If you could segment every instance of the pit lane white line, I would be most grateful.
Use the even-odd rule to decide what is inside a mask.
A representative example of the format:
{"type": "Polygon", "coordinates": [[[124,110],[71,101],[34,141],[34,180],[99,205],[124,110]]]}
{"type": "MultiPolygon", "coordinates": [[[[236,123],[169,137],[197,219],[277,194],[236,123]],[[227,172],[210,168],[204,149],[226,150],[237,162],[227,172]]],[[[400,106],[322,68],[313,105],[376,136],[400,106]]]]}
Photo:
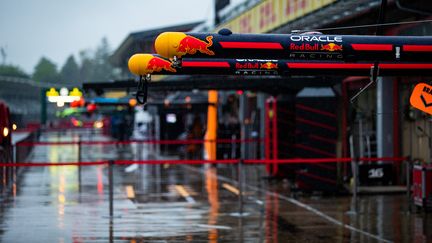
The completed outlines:
{"type": "Polygon", "coordinates": [[[197,202],[194,199],[184,187],[185,186],[180,185],[176,185],[174,186],[177,192],[183,197],[184,197],[187,202],[193,204],[197,202]]]}
{"type": "Polygon", "coordinates": [[[195,226],[202,228],[215,229],[231,230],[232,228],[228,226],[216,225],[211,225],[199,224],[195,226]]]}
{"type": "MultiPolygon", "coordinates": [[[[238,189],[231,185],[226,183],[224,183],[223,182],[222,187],[225,189],[238,196],[240,195],[238,194],[240,194],[238,189]]],[[[247,198],[252,201],[253,201],[259,205],[263,205],[264,203],[260,200],[256,199],[255,197],[249,196],[247,198]]],[[[243,194],[244,196],[244,191],[243,194]]]]}
{"type": "MultiPolygon", "coordinates": [[[[346,224],[320,211],[314,208],[295,199],[262,189],[249,185],[246,183],[243,185],[255,191],[260,191],[266,193],[270,195],[276,196],[280,199],[285,200],[295,205],[311,212],[318,216],[323,218],[332,223],[350,230],[367,236],[382,242],[393,243],[392,241],[385,239],[381,237],[362,230],[348,224],[346,224]]],[[[237,184],[237,182],[229,178],[219,175],[216,176],[222,181],[228,182],[233,184],[237,184]]],[[[202,169],[198,169],[187,165],[182,165],[186,168],[199,173],[203,174],[206,172],[202,169]]]]}

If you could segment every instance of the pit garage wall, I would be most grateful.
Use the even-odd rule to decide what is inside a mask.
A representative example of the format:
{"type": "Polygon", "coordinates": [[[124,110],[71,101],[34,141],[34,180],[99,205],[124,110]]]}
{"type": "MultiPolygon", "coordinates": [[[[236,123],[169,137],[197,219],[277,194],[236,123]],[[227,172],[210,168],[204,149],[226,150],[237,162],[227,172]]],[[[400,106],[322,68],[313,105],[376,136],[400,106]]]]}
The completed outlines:
{"type": "MultiPolygon", "coordinates": [[[[401,124],[401,156],[409,156],[413,159],[431,163],[432,153],[431,144],[429,143],[429,139],[432,134],[432,116],[411,107],[409,103],[409,98],[414,87],[418,83],[422,82],[430,84],[432,81],[432,77],[416,77],[412,78],[401,78],[399,84],[399,105],[401,112],[400,118],[401,124]],[[425,132],[420,132],[421,128],[425,132]]],[[[432,25],[428,23],[423,23],[425,24],[407,25],[393,29],[394,34],[405,36],[428,36],[432,35],[432,25]]]]}
{"type": "MultiPolygon", "coordinates": [[[[391,157],[410,156],[425,160],[430,157],[430,150],[428,146],[428,137],[424,134],[420,134],[417,128],[421,125],[426,132],[432,135],[432,131],[427,120],[429,118],[421,115],[412,121],[406,119],[408,98],[407,83],[417,82],[422,79],[428,81],[424,77],[414,80],[390,78],[379,84],[379,88],[373,87],[366,92],[372,92],[365,98],[361,98],[367,94],[362,94],[354,104],[371,112],[364,120],[365,124],[375,138],[374,156],[387,156],[391,157]],[[376,99],[377,94],[382,98],[376,99]]],[[[230,28],[233,32],[246,33],[250,32],[259,33],[271,31],[277,26],[283,25],[293,20],[288,18],[300,18],[306,14],[311,13],[315,9],[322,8],[335,1],[316,1],[311,6],[312,1],[299,1],[306,4],[297,5],[297,8],[288,8],[283,0],[265,0],[244,13],[217,27],[217,29],[224,28],[230,28]],[[289,14],[285,11],[295,11],[289,14]]],[[[336,154],[345,157],[350,155],[348,140],[350,134],[356,127],[355,121],[349,100],[358,90],[368,82],[368,78],[351,83],[350,90],[346,90],[339,105],[344,107],[341,118],[338,122],[341,126],[341,136],[337,142],[342,144],[341,149],[337,149],[336,154]]],[[[406,25],[402,28],[393,28],[386,31],[386,35],[432,35],[432,28],[430,24],[414,25],[406,25]]],[[[259,94],[257,108],[263,109],[263,103],[268,95],[259,94]]],[[[264,113],[260,113],[260,135],[262,140],[264,135],[263,122],[264,113]]],[[[260,151],[264,150],[262,144],[260,151]]],[[[397,166],[402,169],[402,165],[397,166]]]]}
{"type": "Polygon", "coordinates": [[[430,162],[432,154],[431,146],[429,142],[429,137],[432,133],[432,123],[431,116],[412,107],[409,103],[409,99],[414,86],[419,82],[431,83],[432,78],[420,78],[416,79],[407,79],[403,80],[399,87],[401,92],[400,95],[400,105],[402,113],[401,118],[401,150],[403,156],[410,156],[412,160],[417,160],[426,162],[430,162]]]}
{"type": "MultiPolygon", "coordinates": [[[[370,81],[367,77],[361,78],[351,77],[344,80],[342,90],[343,102],[342,131],[343,157],[350,156],[349,145],[348,141],[350,135],[358,133],[359,120],[362,120],[363,130],[370,131],[375,138],[376,147],[373,156],[394,157],[409,157],[415,160],[430,162],[432,155],[432,150],[429,144],[429,135],[432,135],[432,117],[411,107],[409,103],[409,98],[415,85],[420,82],[431,83],[432,77],[416,77],[412,78],[402,77],[398,77],[386,78],[369,88],[358,97],[352,105],[348,100],[370,81]],[[419,127],[425,132],[420,132],[419,127]]],[[[389,35],[412,36],[423,36],[432,35],[432,25],[428,24],[419,24],[417,25],[406,25],[402,27],[389,29],[385,34],[389,35]]],[[[404,183],[405,175],[405,165],[400,163],[395,163],[395,175],[396,183],[404,183]]]]}
{"type": "MultiPolygon", "coordinates": [[[[431,83],[432,77],[416,77],[412,78],[400,77],[385,78],[378,82],[360,95],[355,102],[351,104],[349,100],[359,89],[369,82],[368,77],[362,78],[351,77],[344,80],[343,87],[343,97],[344,113],[342,117],[342,130],[343,156],[350,156],[348,139],[351,134],[358,137],[359,121],[362,120],[363,131],[375,134],[376,151],[372,151],[379,157],[407,157],[417,160],[430,162],[432,155],[431,145],[429,143],[429,135],[432,134],[432,121],[431,116],[426,114],[411,107],[409,103],[409,98],[415,85],[420,82],[431,83]]],[[[420,24],[413,26],[406,26],[392,29],[387,31],[387,35],[415,36],[432,35],[432,26],[427,24],[420,24]]],[[[395,182],[399,184],[405,182],[405,165],[401,163],[394,163],[395,182]]]]}

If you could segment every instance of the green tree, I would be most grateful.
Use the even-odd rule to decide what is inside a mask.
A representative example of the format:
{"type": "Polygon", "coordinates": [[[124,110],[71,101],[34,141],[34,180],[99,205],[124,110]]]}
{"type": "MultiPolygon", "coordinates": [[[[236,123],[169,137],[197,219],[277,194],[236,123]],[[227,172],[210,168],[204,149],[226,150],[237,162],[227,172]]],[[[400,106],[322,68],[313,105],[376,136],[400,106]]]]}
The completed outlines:
{"type": "Polygon", "coordinates": [[[113,67],[109,61],[109,57],[111,53],[110,47],[107,39],[104,37],[99,44],[94,52],[88,50],[80,52],[80,61],[81,59],[80,74],[81,80],[88,82],[106,81],[112,79],[117,78],[113,67]]]}
{"type": "Polygon", "coordinates": [[[25,78],[29,78],[29,75],[24,72],[20,67],[12,65],[0,65],[0,76],[8,76],[25,78]]]}
{"type": "Polygon", "coordinates": [[[94,75],[94,60],[92,56],[90,55],[90,51],[87,50],[79,52],[81,63],[79,72],[80,76],[80,80],[83,82],[87,82],[92,80],[94,75]]]}
{"type": "Polygon", "coordinates": [[[67,59],[60,72],[61,78],[62,81],[69,84],[76,83],[78,83],[80,79],[80,72],[79,67],[73,55],[70,55],[67,59]]]}
{"type": "Polygon", "coordinates": [[[108,61],[110,53],[110,47],[106,38],[104,37],[101,41],[100,45],[96,49],[94,57],[95,63],[94,81],[105,81],[112,78],[113,74],[113,69],[112,65],[108,61]]]}
{"type": "Polygon", "coordinates": [[[42,57],[36,66],[33,74],[33,78],[35,81],[42,82],[47,82],[54,83],[59,82],[60,78],[56,65],[48,59],[44,57],[42,57]]]}

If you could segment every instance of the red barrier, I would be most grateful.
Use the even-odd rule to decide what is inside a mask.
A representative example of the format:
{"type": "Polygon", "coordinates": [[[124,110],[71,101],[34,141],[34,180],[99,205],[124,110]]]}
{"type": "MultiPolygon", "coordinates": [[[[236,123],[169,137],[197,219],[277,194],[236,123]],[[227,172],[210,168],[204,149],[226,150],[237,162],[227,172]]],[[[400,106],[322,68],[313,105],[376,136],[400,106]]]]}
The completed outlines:
{"type": "Polygon", "coordinates": [[[24,146],[22,147],[29,146],[48,146],[55,145],[53,146],[70,145],[74,145],[79,143],[77,142],[72,141],[68,141],[66,142],[19,142],[15,145],[18,146],[24,146]]]}
{"type": "Polygon", "coordinates": [[[127,160],[118,160],[113,163],[119,165],[142,164],[235,164],[239,162],[240,161],[236,159],[232,159],[230,160],[145,160],[141,161],[127,160]]]}
{"type": "MultiPolygon", "coordinates": [[[[295,164],[322,163],[343,163],[352,162],[353,160],[352,158],[295,158],[291,159],[287,159],[267,160],[266,159],[262,160],[258,159],[254,160],[245,160],[243,161],[247,164],[270,164],[268,163],[277,164],[295,164]]],[[[366,158],[365,157],[361,158],[355,159],[355,161],[361,162],[370,161],[368,162],[384,161],[388,161],[399,162],[408,160],[408,157],[398,157],[392,158],[392,157],[370,158],[366,158]]]]}
{"type": "Polygon", "coordinates": [[[260,159],[254,160],[245,160],[243,161],[247,164],[266,164],[270,163],[275,164],[280,164],[301,163],[337,163],[346,162],[350,162],[353,160],[350,158],[314,158],[316,159],[310,158],[295,158],[293,159],[286,159],[266,160],[258,160],[260,159]]]}
{"type": "Polygon", "coordinates": [[[358,161],[362,161],[363,162],[367,161],[371,162],[382,161],[388,161],[399,162],[403,161],[408,160],[408,157],[399,157],[401,158],[394,157],[396,158],[390,157],[373,158],[369,158],[365,157],[363,158],[359,158],[358,161]]]}
{"type": "Polygon", "coordinates": [[[28,163],[28,162],[8,163],[4,164],[0,164],[0,167],[33,167],[52,166],[87,166],[104,165],[110,163],[107,161],[94,161],[90,162],[60,162],[56,163],[42,162],[41,163],[37,162],[28,163]]]}
{"type": "MultiPolygon", "coordinates": [[[[350,158],[296,158],[292,159],[279,159],[275,160],[257,159],[243,160],[244,164],[266,164],[270,163],[277,164],[299,164],[322,163],[347,163],[353,160],[350,158]]],[[[240,162],[241,160],[237,159],[227,159],[225,160],[144,160],[140,161],[130,160],[118,160],[114,161],[114,164],[119,165],[144,164],[154,165],[159,164],[235,164],[240,162]]],[[[56,163],[42,162],[35,162],[31,163],[25,162],[14,163],[0,164],[0,167],[26,167],[49,166],[85,166],[104,165],[109,163],[109,161],[92,161],[88,162],[60,162],[56,163]]],[[[384,157],[382,158],[360,158],[356,161],[404,161],[409,158],[398,158],[384,157]]]]}

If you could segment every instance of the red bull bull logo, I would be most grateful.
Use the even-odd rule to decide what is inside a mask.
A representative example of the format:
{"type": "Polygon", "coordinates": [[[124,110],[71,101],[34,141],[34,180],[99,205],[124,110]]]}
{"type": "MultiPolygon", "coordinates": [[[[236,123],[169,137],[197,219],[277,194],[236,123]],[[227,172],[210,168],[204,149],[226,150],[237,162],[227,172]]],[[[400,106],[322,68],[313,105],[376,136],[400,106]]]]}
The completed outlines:
{"type": "Polygon", "coordinates": [[[321,48],[322,52],[323,50],[331,52],[337,51],[341,51],[343,50],[342,45],[334,44],[335,43],[330,43],[325,45],[321,44],[321,48]]]}
{"type": "Polygon", "coordinates": [[[171,65],[173,64],[168,60],[167,60],[157,57],[152,57],[148,62],[147,67],[148,73],[159,72],[160,72],[163,70],[170,72],[176,72],[176,68],[175,70],[171,65]]]}
{"type": "Polygon", "coordinates": [[[207,42],[199,39],[192,36],[186,36],[181,40],[177,49],[178,56],[182,56],[188,54],[194,55],[198,52],[209,55],[215,55],[215,53],[209,49],[213,44],[213,36],[207,36],[206,38],[207,42]]]}
{"type": "Polygon", "coordinates": [[[143,54],[139,53],[141,54],[136,54],[131,57],[128,62],[128,66],[130,71],[135,74],[138,75],[144,75],[151,74],[155,72],[167,71],[168,72],[176,72],[176,69],[172,67],[172,63],[168,60],[151,54],[143,54]]]}
{"type": "Polygon", "coordinates": [[[188,54],[193,55],[199,52],[199,53],[212,56],[216,54],[209,48],[213,46],[213,35],[206,36],[204,40],[197,38],[191,35],[188,35],[182,32],[163,32],[156,38],[154,46],[157,54],[161,55],[162,57],[171,59],[175,56],[177,57],[181,57],[188,54]]]}
{"type": "Polygon", "coordinates": [[[278,64],[270,62],[266,62],[268,63],[261,64],[260,68],[263,69],[268,69],[266,70],[274,69],[278,69],[278,64]]]}

